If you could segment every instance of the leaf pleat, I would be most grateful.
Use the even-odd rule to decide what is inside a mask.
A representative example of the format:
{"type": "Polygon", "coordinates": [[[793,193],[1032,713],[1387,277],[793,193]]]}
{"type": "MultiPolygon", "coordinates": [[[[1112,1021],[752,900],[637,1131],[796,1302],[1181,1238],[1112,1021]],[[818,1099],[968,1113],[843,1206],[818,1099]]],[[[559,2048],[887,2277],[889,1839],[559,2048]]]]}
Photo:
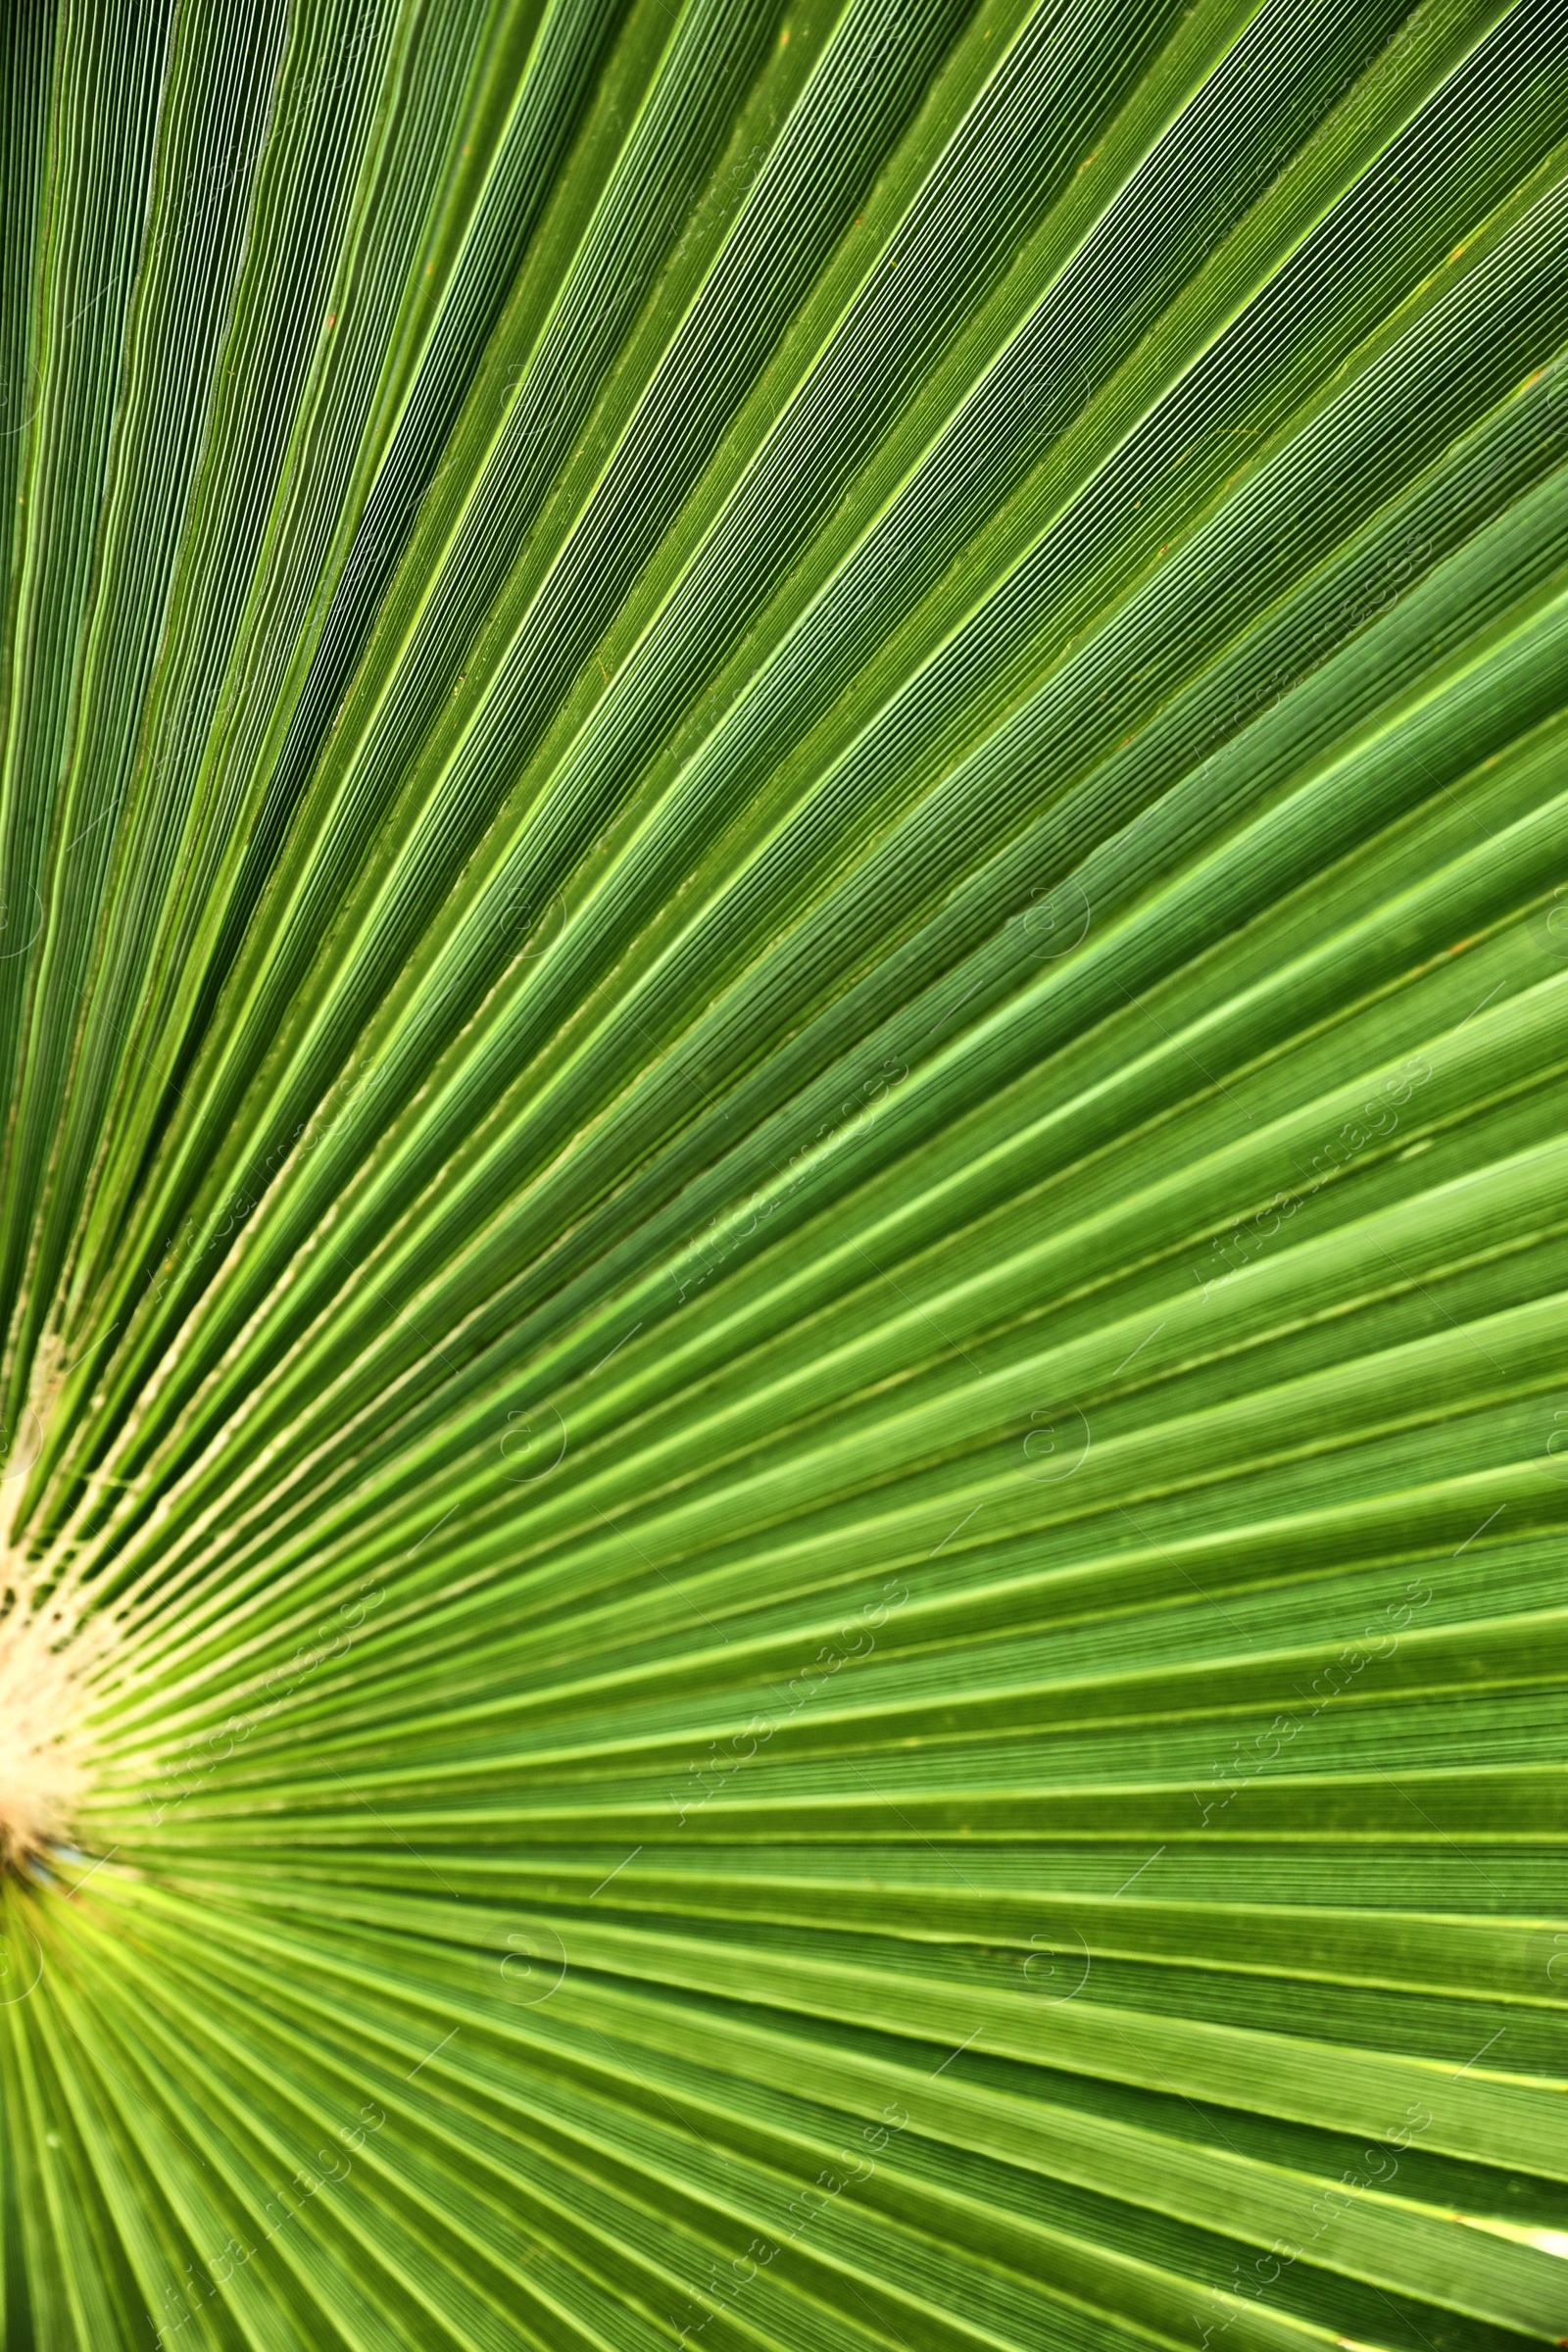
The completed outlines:
{"type": "Polygon", "coordinates": [[[1489,2351],[1568,2340],[1564,1695],[1568,1683],[1568,45],[1551,0],[394,0],[19,6],[0,24],[5,236],[0,242],[0,2345],[24,2352],[187,2343],[225,2352],[629,2352],[660,2343],[787,2352],[1489,2351]],[[14,1754],[66,1793],[17,1834],[14,1754]]]}

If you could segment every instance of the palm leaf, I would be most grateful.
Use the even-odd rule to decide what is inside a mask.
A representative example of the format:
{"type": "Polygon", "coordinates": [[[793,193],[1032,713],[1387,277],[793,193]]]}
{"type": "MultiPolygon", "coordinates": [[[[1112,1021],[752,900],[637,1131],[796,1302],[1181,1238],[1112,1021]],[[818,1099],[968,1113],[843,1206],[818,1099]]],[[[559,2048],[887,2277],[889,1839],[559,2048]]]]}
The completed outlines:
{"type": "Polygon", "coordinates": [[[26,0],[7,18],[0,453],[7,543],[0,832],[6,1571],[0,1633],[0,2333],[13,2352],[561,2347],[1350,2347],[1479,2352],[1568,2337],[1561,2054],[1564,1615],[1568,695],[1568,56],[1544,0],[1200,1],[413,0],[98,11],[26,0]]]}

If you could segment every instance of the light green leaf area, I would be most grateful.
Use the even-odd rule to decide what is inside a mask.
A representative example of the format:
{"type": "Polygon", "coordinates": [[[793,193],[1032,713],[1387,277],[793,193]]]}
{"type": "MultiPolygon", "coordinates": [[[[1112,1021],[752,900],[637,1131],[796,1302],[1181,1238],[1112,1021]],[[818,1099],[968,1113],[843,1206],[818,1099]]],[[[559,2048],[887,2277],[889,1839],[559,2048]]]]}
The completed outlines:
{"type": "Polygon", "coordinates": [[[1545,0],[16,0],[0,24],[5,220],[0,260],[0,2320],[3,2352],[1504,2352],[1568,2332],[1568,40],[1545,0]]]}

